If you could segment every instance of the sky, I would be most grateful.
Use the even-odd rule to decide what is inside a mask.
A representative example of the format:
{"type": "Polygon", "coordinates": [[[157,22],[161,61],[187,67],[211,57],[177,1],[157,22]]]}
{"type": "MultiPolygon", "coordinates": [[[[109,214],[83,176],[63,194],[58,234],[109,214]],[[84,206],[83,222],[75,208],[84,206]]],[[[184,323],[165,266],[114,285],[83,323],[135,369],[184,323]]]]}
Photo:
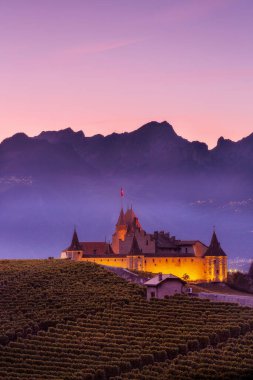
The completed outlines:
{"type": "Polygon", "coordinates": [[[253,133],[253,0],[35,0],[0,0],[0,141],[18,132],[24,132],[32,137],[44,130],[57,130],[69,127],[76,131],[83,130],[87,137],[99,133],[106,135],[115,132],[131,131],[152,120],[170,122],[178,134],[190,140],[201,140],[213,148],[220,136],[236,140],[253,133]]]}

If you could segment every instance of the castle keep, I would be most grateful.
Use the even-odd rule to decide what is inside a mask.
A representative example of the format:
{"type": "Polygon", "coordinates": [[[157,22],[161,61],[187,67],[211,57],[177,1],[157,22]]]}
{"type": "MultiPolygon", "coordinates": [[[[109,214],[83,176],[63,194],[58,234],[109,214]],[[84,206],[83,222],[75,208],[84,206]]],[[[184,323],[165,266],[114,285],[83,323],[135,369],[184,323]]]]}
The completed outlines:
{"type": "Polygon", "coordinates": [[[156,273],[171,273],[176,276],[194,281],[222,281],[226,280],[227,274],[227,256],[222,249],[214,230],[209,247],[198,240],[180,240],[163,231],[151,233],[147,233],[142,227],[132,208],[128,208],[126,212],[121,208],[115,231],[112,236],[112,243],[100,242],[80,242],[76,230],[74,232],[71,244],[68,248],[62,251],[61,256],[62,259],[70,259],[80,261],[88,261],[104,265],[125,268],[131,270],[135,270],[146,271],[156,273]]]}

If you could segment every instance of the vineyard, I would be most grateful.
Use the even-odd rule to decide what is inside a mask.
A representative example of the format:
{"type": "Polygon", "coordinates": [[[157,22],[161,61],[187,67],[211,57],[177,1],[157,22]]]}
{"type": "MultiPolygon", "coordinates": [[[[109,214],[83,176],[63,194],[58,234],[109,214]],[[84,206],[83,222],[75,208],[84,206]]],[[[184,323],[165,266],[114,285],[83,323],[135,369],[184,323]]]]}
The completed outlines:
{"type": "Polygon", "coordinates": [[[0,317],[1,321],[0,340],[0,378],[8,380],[26,379],[35,380],[102,380],[113,379],[117,380],[194,379],[247,379],[253,372],[253,309],[241,308],[234,304],[215,303],[185,296],[178,296],[165,300],[153,300],[149,303],[145,299],[145,289],[137,285],[128,283],[101,267],[94,264],[59,260],[35,261],[0,261],[0,317]]]}
{"type": "Polygon", "coordinates": [[[220,343],[215,347],[209,347],[200,351],[190,352],[187,356],[179,355],[175,360],[145,366],[142,371],[138,370],[133,370],[129,373],[125,374],[120,377],[123,380],[158,380],[171,379],[179,380],[183,379],[187,380],[218,379],[230,380],[247,379],[252,379],[253,369],[253,333],[249,332],[245,336],[241,336],[237,339],[232,337],[226,343],[220,343]]]}

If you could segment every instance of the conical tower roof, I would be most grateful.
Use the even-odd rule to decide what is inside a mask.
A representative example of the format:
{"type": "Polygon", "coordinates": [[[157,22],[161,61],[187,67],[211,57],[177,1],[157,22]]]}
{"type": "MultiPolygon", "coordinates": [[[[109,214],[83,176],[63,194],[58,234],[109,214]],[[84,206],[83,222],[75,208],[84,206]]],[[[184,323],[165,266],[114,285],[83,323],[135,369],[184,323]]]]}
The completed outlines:
{"type": "Polygon", "coordinates": [[[127,224],[131,224],[136,216],[132,208],[132,205],[131,208],[128,208],[125,214],[125,219],[127,224]]]}
{"type": "Polygon", "coordinates": [[[121,226],[126,224],[125,219],[125,215],[122,207],[120,213],[116,226],[121,226]]]}
{"type": "Polygon", "coordinates": [[[74,251],[77,250],[82,250],[82,248],[79,242],[78,236],[76,230],[76,229],[75,227],[74,231],[71,244],[69,248],[67,249],[70,250],[74,251]]]}
{"type": "Polygon", "coordinates": [[[128,229],[129,231],[134,230],[137,228],[142,229],[141,225],[136,215],[131,206],[131,208],[128,208],[125,214],[125,221],[128,227],[128,229]]]}
{"type": "Polygon", "coordinates": [[[133,237],[132,245],[129,253],[132,254],[141,254],[142,252],[142,251],[139,246],[138,242],[135,235],[133,237]]]}
{"type": "Polygon", "coordinates": [[[109,254],[114,254],[114,252],[111,246],[111,244],[108,244],[106,248],[106,252],[104,253],[109,254]]]}
{"type": "Polygon", "coordinates": [[[226,254],[221,247],[216,235],[215,231],[214,230],[212,237],[210,245],[205,254],[205,256],[227,256],[226,254]]]}

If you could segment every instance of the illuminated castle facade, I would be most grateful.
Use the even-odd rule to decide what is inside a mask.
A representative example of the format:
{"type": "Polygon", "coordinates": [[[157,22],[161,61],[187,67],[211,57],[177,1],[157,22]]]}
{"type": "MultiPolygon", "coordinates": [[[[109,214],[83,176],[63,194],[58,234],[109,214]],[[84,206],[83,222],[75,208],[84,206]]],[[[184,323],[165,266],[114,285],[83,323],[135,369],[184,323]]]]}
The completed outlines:
{"type": "Polygon", "coordinates": [[[62,259],[70,259],[78,261],[87,261],[109,266],[125,268],[131,270],[137,270],[158,273],[172,273],[173,275],[193,281],[225,281],[227,277],[227,256],[220,246],[215,232],[214,231],[209,248],[199,240],[179,240],[169,234],[163,231],[151,233],[147,233],[142,227],[132,208],[128,209],[125,213],[122,207],[116,226],[115,231],[112,236],[112,243],[100,242],[80,242],[75,229],[71,244],[68,248],[62,251],[61,256],[62,259]]]}

